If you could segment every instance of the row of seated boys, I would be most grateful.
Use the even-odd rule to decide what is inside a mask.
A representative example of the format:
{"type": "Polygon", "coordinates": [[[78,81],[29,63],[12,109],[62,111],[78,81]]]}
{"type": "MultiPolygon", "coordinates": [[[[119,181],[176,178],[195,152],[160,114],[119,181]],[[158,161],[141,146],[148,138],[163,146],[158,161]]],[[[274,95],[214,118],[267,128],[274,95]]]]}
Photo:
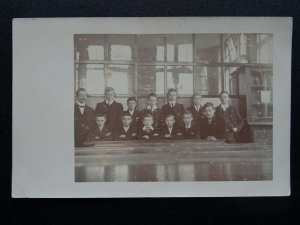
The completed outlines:
{"type": "Polygon", "coordinates": [[[87,138],[88,141],[95,140],[169,140],[194,139],[205,139],[213,141],[220,138],[223,138],[224,124],[214,116],[215,109],[213,103],[207,102],[203,108],[203,116],[200,117],[198,122],[193,120],[193,115],[189,110],[185,110],[182,116],[182,122],[176,122],[175,115],[171,114],[167,115],[164,119],[163,124],[155,124],[153,116],[151,113],[147,113],[142,116],[141,122],[134,120],[130,114],[125,111],[121,116],[121,123],[115,131],[112,130],[110,126],[106,124],[107,120],[107,114],[102,114],[96,115],[96,125],[90,132],[87,138]]]}

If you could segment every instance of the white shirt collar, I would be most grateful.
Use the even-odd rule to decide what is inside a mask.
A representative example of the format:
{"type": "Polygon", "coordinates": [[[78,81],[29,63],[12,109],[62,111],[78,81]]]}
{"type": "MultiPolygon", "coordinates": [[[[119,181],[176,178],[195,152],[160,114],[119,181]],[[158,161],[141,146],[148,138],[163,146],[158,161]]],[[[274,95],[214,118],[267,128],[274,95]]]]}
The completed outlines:
{"type": "Polygon", "coordinates": [[[154,130],[153,126],[148,127],[144,126],[143,126],[142,130],[144,131],[148,128],[151,128],[149,129],[154,130]]]}
{"type": "Polygon", "coordinates": [[[198,108],[198,111],[201,107],[201,105],[196,106],[195,104],[194,107],[197,111],[198,108]]]}
{"type": "Polygon", "coordinates": [[[110,101],[105,100],[106,104],[111,105],[112,104],[114,100],[113,100],[109,102],[110,101]]]}
{"type": "Polygon", "coordinates": [[[132,110],[128,109],[129,114],[132,116],[135,110],[132,110]]]}
{"type": "Polygon", "coordinates": [[[156,105],[151,108],[151,106],[149,104],[147,107],[147,110],[155,111],[157,108],[157,106],[156,105]]]}
{"type": "Polygon", "coordinates": [[[85,107],[86,104],[85,103],[81,103],[78,101],[76,101],[77,104],[82,107],[85,107]]]}
{"type": "Polygon", "coordinates": [[[191,123],[190,125],[185,125],[186,128],[190,128],[191,127],[191,123]]]}
{"type": "Polygon", "coordinates": [[[173,104],[173,108],[176,104],[176,101],[170,101],[169,103],[171,107],[171,104],[173,104]]]}
{"type": "Polygon", "coordinates": [[[129,129],[131,127],[129,126],[127,127],[123,126],[123,127],[126,133],[129,129]]]}
{"type": "Polygon", "coordinates": [[[221,104],[221,108],[225,111],[229,106],[228,102],[227,104],[221,104]]]}
{"type": "Polygon", "coordinates": [[[167,127],[171,135],[173,127],[171,128],[167,127]]]}

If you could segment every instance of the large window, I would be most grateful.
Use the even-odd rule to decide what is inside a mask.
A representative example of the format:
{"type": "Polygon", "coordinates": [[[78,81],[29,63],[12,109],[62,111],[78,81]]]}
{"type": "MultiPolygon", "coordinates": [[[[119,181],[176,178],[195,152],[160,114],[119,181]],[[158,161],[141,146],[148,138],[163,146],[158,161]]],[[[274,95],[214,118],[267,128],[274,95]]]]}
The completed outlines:
{"type": "MultiPolygon", "coordinates": [[[[225,90],[232,95],[248,95],[253,97],[255,93],[260,94],[255,107],[259,110],[256,117],[269,117],[272,113],[272,98],[267,96],[272,95],[271,85],[273,54],[273,34],[240,34],[232,33],[228,34],[79,34],[74,36],[75,47],[74,51],[75,89],[82,87],[86,88],[90,96],[103,97],[105,88],[111,86],[115,88],[117,97],[122,98],[133,96],[143,100],[149,93],[154,92],[158,95],[160,101],[166,102],[165,96],[169,88],[176,88],[181,98],[190,98],[193,93],[199,93],[203,95],[218,95],[220,91],[225,90]],[[261,79],[265,81],[260,87],[251,87],[250,80],[256,76],[252,74],[260,74],[261,79]]],[[[248,108],[253,108],[253,103],[248,103],[248,108]]]]}

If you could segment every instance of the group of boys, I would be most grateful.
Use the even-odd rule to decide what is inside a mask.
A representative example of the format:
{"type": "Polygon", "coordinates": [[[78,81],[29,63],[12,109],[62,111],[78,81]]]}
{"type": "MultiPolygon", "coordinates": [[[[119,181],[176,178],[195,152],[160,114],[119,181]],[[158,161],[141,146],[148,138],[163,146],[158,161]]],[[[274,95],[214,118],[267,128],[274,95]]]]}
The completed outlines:
{"type": "Polygon", "coordinates": [[[169,89],[167,95],[168,103],[164,105],[160,110],[157,106],[157,98],[155,93],[148,94],[148,98],[147,107],[141,111],[137,110],[137,101],[135,97],[128,97],[127,102],[128,110],[123,111],[123,104],[115,102],[115,90],[109,86],[105,90],[105,101],[97,104],[95,110],[86,105],[87,93],[85,89],[81,88],[76,92],[75,117],[75,146],[83,146],[84,141],[105,140],[170,140],[193,139],[205,139],[213,141],[217,139],[221,139],[226,138],[234,142],[239,132],[243,125],[243,121],[238,111],[229,104],[229,96],[228,92],[224,91],[220,93],[221,104],[215,108],[212,102],[208,102],[201,106],[201,94],[194,94],[192,98],[193,105],[185,109],[183,105],[177,102],[177,93],[176,89],[169,89]]]}

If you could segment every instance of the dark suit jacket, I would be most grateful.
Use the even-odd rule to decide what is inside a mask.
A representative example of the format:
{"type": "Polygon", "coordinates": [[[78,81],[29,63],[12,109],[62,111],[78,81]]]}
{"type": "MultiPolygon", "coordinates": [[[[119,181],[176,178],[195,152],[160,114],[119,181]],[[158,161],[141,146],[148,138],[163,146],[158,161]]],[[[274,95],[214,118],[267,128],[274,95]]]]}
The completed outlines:
{"type": "Polygon", "coordinates": [[[187,108],[187,110],[191,112],[193,116],[193,121],[197,123],[199,123],[199,121],[203,113],[203,109],[201,105],[200,108],[198,112],[196,110],[194,106],[193,105],[187,108]]]}
{"type": "Polygon", "coordinates": [[[162,107],[162,111],[163,121],[168,114],[173,114],[175,115],[176,123],[177,126],[181,126],[183,124],[182,120],[182,116],[184,111],[184,106],[182,104],[176,103],[174,107],[172,109],[171,107],[169,103],[167,104],[166,104],[162,107]]]}
{"type": "Polygon", "coordinates": [[[110,127],[111,127],[112,131],[116,131],[115,130],[121,122],[120,123],[120,118],[123,111],[123,105],[114,101],[111,105],[106,104],[106,102],[104,101],[102,102],[97,104],[95,109],[95,113],[96,115],[102,113],[106,114],[107,116],[107,122],[110,127]]]}
{"type": "Polygon", "coordinates": [[[95,124],[95,116],[94,111],[91,107],[87,106],[85,106],[83,114],[81,114],[79,107],[80,106],[76,103],[74,106],[74,121],[75,141],[75,146],[77,146],[79,147],[83,145],[83,143],[86,139],[88,134],[95,124]]]}
{"type": "Polygon", "coordinates": [[[213,136],[218,139],[220,139],[224,138],[223,124],[222,120],[218,120],[216,116],[213,117],[211,122],[209,125],[208,118],[204,116],[203,115],[200,119],[200,135],[201,139],[205,139],[209,136],[213,136]]]}
{"type": "Polygon", "coordinates": [[[162,127],[160,131],[160,139],[165,140],[178,140],[183,139],[183,134],[181,130],[181,129],[174,125],[171,134],[169,131],[167,127],[167,126],[162,127]],[[172,136],[168,137],[165,137],[165,134],[169,134],[172,136]]]}
{"type": "Polygon", "coordinates": [[[228,131],[233,131],[233,129],[235,126],[238,130],[238,132],[242,129],[243,125],[243,121],[239,112],[238,111],[238,110],[231,106],[228,107],[224,113],[223,108],[222,110],[221,106],[220,104],[217,108],[216,106],[215,116],[216,116],[218,120],[222,120],[223,122],[224,127],[223,129],[225,133],[226,129],[228,131]]]}
{"type": "Polygon", "coordinates": [[[88,140],[94,141],[97,140],[101,141],[99,140],[111,141],[113,139],[113,135],[111,130],[109,126],[106,123],[104,126],[101,131],[97,124],[95,123],[94,127],[93,128],[89,134],[88,136],[88,140]]]}
{"type": "Polygon", "coordinates": [[[141,140],[155,140],[159,139],[159,132],[156,128],[155,129],[153,125],[153,127],[154,129],[149,131],[149,133],[147,130],[143,130],[143,127],[145,126],[140,126],[140,128],[138,130],[138,139],[141,140]],[[150,138],[148,139],[147,139],[142,136],[146,135],[150,138]],[[157,136],[154,136],[154,134],[158,134],[157,136]]]}
{"type": "Polygon", "coordinates": [[[153,125],[155,129],[159,129],[161,124],[165,123],[164,122],[164,119],[161,114],[162,114],[162,110],[160,109],[156,109],[155,111],[151,112],[151,110],[145,109],[143,111],[142,109],[141,116],[140,125],[143,126],[142,124],[143,116],[148,113],[152,115],[154,120],[154,124],[153,125]]]}
{"type": "MultiPolygon", "coordinates": [[[[131,117],[132,117],[132,123],[134,127],[135,125],[135,129],[139,129],[138,128],[140,124],[140,120],[143,118],[141,118],[141,114],[139,110],[135,110],[131,117]]],[[[127,112],[130,116],[129,111],[129,110],[124,111],[127,112]]]]}
{"type": "Polygon", "coordinates": [[[125,131],[123,126],[122,125],[118,125],[120,126],[116,129],[114,136],[114,140],[120,141],[123,140],[135,140],[137,139],[137,135],[135,136],[133,136],[133,133],[137,134],[136,133],[135,127],[131,124],[128,130],[126,131],[128,132],[125,131]],[[120,135],[125,135],[125,138],[121,138],[120,135]]]}
{"type": "Polygon", "coordinates": [[[199,128],[198,123],[192,122],[191,126],[188,130],[184,124],[181,128],[181,130],[183,134],[184,139],[198,139],[199,137],[199,128]]]}

